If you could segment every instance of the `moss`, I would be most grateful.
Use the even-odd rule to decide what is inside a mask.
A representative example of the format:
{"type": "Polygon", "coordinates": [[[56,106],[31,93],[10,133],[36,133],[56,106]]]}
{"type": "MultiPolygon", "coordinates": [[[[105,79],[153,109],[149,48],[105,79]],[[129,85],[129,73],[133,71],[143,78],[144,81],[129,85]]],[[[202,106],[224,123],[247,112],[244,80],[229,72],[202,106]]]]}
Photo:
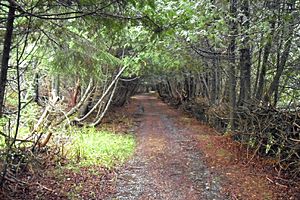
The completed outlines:
{"type": "Polygon", "coordinates": [[[66,147],[67,151],[68,152],[66,156],[71,160],[70,167],[82,167],[94,165],[100,165],[105,167],[110,168],[117,165],[122,164],[133,154],[136,144],[134,136],[131,134],[117,134],[109,131],[97,130],[93,128],[85,128],[81,129],[76,129],[72,130],[71,137],[72,143],[66,147]]]}

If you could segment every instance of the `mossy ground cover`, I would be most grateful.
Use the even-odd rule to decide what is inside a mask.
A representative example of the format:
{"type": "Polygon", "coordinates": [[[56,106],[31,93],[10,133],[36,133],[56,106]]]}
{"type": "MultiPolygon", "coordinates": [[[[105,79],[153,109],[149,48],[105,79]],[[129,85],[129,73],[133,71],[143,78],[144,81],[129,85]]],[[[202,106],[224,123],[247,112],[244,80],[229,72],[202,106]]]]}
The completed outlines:
{"type": "MultiPolygon", "coordinates": [[[[73,127],[67,130],[63,130],[56,132],[55,136],[49,145],[51,152],[59,152],[59,153],[52,156],[47,156],[42,160],[42,166],[38,166],[32,165],[34,173],[28,172],[21,175],[20,179],[31,183],[26,192],[22,190],[16,190],[14,194],[10,194],[16,199],[26,197],[26,199],[104,199],[114,192],[116,176],[116,172],[134,153],[136,145],[136,140],[133,134],[128,134],[123,131],[117,132],[95,128],[75,128],[73,127]],[[59,151],[56,145],[58,138],[64,141],[64,144],[59,151]]],[[[0,199],[7,199],[6,196],[2,196],[0,191],[0,199]]]]}
{"type": "Polygon", "coordinates": [[[136,145],[134,136],[131,134],[124,134],[103,130],[98,130],[94,128],[79,128],[77,129],[73,129],[70,134],[71,143],[67,145],[66,150],[66,156],[69,161],[68,167],[85,167],[95,165],[99,165],[107,168],[111,168],[117,165],[123,164],[133,153],[136,145]]]}

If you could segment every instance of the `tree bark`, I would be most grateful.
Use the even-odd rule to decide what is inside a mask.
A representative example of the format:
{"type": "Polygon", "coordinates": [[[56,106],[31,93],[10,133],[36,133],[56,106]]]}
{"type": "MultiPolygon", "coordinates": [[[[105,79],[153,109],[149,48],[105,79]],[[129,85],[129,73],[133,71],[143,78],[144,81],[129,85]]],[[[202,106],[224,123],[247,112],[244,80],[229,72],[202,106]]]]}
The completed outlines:
{"type": "MultiPolygon", "coordinates": [[[[289,57],[289,55],[291,48],[294,35],[294,28],[295,28],[294,24],[295,18],[294,13],[291,12],[286,14],[291,16],[287,24],[286,25],[287,30],[288,30],[286,34],[285,34],[287,39],[284,46],[284,49],[280,58],[279,65],[277,63],[277,68],[276,73],[264,97],[264,102],[268,104],[269,102],[270,104],[270,99],[273,93],[278,90],[280,79],[284,70],[289,57]]],[[[295,1],[293,1],[290,6],[293,8],[295,7],[295,1]]]]}
{"type": "Polygon", "coordinates": [[[33,93],[34,102],[39,103],[39,75],[37,71],[34,76],[34,95],[33,93]]]}
{"type": "Polygon", "coordinates": [[[68,104],[69,108],[70,108],[74,107],[77,103],[77,101],[80,91],[80,79],[78,78],[76,82],[76,84],[74,90],[73,89],[70,96],[69,106],[68,104]]]}
{"type": "Polygon", "coordinates": [[[51,88],[52,98],[55,99],[56,102],[56,99],[59,99],[60,91],[59,92],[60,82],[59,75],[55,75],[52,77],[52,81],[51,88]]]}
{"type": "Polygon", "coordinates": [[[248,31],[250,24],[249,0],[243,0],[242,3],[241,10],[243,14],[243,18],[241,21],[242,30],[244,33],[244,37],[242,43],[242,47],[240,50],[240,88],[239,105],[243,105],[250,100],[251,96],[251,55],[250,48],[248,31]]]}
{"type": "Polygon", "coordinates": [[[10,5],[7,18],[6,31],[4,39],[4,44],[3,49],[1,66],[0,77],[0,117],[4,116],[3,115],[3,111],[4,101],[5,91],[7,80],[7,74],[9,65],[9,61],[11,49],[13,32],[15,15],[15,6],[10,3],[10,5]]]}
{"type": "Polygon", "coordinates": [[[213,66],[211,70],[211,81],[212,79],[211,83],[212,87],[211,94],[211,98],[210,103],[211,101],[212,105],[215,105],[216,104],[217,94],[217,69],[216,62],[214,59],[212,62],[212,66],[213,66]]]}
{"type": "Polygon", "coordinates": [[[230,112],[229,116],[230,120],[230,129],[233,130],[235,129],[235,120],[236,100],[236,70],[235,55],[236,43],[236,39],[235,35],[237,34],[237,25],[235,21],[235,20],[237,16],[237,0],[231,0],[230,3],[230,12],[231,16],[233,19],[230,23],[230,27],[232,35],[231,38],[229,48],[230,65],[229,68],[229,96],[230,112]]]}
{"type": "Polygon", "coordinates": [[[259,78],[261,65],[262,51],[263,50],[261,46],[259,49],[258,56],[258,61],[257,65],[256,74],[254,85],[253,94],[253,96],[254,98],[257,91],[258,82],[259,78]]]}
{"type": "MultiPolygon", "coordinates": [[[[256,96],[255,96],[257,100],[261,100],[262,97],[265,84],[265,78],[267,70],[267,66],[269,57],[271,50],[272,44],[272,40],[273,36],[270,36],[266,45],[264,48],[264,52],[262,64],[261,69],[259,76],[258,84],[257,89],[256,96]]],[[[275,27],[275,23],[274,20],[271,24],[271,29],[272,31],[275,27]]]]}
{"type": "Polygon", "coordinates": [[[273,93],[277,90],[279,85],[280,79],[286,65],[286,63],[288,59],[290,50],[292,43],[292,32],[290,36],[290,37],[286,44],[284,51],[282,54],[280,64],[277,69],[276,73],[270,86],[264,98],[264,100],[267,104],[270,100],[270,98],[273,93]]]}

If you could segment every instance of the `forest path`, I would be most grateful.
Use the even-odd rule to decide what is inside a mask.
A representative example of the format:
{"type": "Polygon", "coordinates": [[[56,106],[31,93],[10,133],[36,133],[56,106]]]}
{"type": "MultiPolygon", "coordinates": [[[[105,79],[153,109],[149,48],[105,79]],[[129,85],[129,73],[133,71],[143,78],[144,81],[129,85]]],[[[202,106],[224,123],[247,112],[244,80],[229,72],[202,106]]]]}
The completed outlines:
{"type": "Polygon", "coordinates": [[[229,199],[221,191],[220,177],[216,174],[205,164],[203,154],[197,145],[197,141],[192,136],[197,133],[189,128],[188,124],[183,124],[179,125],[178,120],[181,114],[176,110],[170,108],[167,104],[163,103],[155,97],[150,95],[140,95],[134,97],[130,105],[131,110],[135,110],[135,120],[140,123],[136,131],[137,137],[137,149],[134,156],[118,174],[117,178],[116,193],[111,199],[118,199],[122,200],[129,199],[135,199],[146,200],[150,199],[163,200],[188,200],[204,199],[210,200],[229,199]]]}

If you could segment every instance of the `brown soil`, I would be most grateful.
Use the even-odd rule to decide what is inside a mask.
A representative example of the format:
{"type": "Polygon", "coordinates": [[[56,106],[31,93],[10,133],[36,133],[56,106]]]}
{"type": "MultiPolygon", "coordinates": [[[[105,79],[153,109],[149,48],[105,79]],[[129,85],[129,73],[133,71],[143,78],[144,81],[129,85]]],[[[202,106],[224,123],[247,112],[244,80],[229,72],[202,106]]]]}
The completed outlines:
{"type": "Polygon", "coordinates": [[[138,147],[135,155],[133,159],[129,161],[125,168],[118,173],[116,192],[112,199],[208,199],[293,199],[300,199],[300,190],[298,187],[289,185],[283,179],[278,177],[272,166],[272,160],[262,159],[257,157],[253,157],[250,151],[236,142],[232,141],[231,136],[221,136],[215,130],[180,111],[173,109],[153,96],[143,95],[134,97],[127,111],[130,113],[135,112],[134,118],[140,125],[136,128],[138,143],[138,147]]]}

